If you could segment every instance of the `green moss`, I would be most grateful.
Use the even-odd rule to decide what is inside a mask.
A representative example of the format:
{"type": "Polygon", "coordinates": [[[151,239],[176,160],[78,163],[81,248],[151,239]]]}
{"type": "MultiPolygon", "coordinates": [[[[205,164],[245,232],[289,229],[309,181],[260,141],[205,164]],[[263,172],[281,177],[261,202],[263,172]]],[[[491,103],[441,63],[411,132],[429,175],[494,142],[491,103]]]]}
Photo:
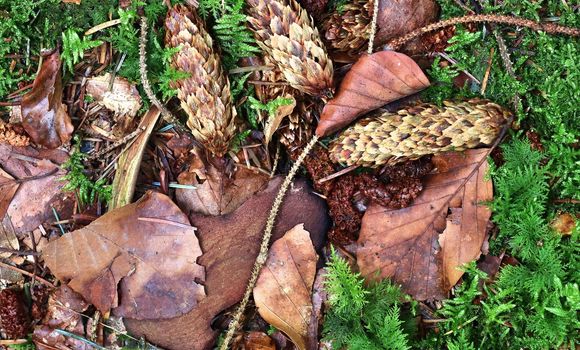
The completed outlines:
{"type": "Polygon", "coordinates": [[[401,303],[405,298],[399,287],[392,284],[387,280],[366,287],[361,276],[352,272],[348,263],[333,252],[332,257],[327,267],[328,272],[326,276],[325,287],[329,295],[328,301],[331,306],[325,317],[323,333],[324,340],[332,342],[332,349],[387,349],[398,350],[409,349],[407,335],[403,328],[403,322],[401,318],[401,303]]]}

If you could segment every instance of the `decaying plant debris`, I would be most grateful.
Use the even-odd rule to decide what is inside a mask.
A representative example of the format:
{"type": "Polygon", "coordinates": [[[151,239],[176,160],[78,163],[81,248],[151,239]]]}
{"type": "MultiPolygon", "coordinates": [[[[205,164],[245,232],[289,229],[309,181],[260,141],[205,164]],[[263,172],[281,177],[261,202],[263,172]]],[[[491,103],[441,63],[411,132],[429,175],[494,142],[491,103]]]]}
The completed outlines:
{"type": "Polygon", "coordinates": [[[188,1],[48,0],[40,2],[0,0],[0,252],[0,348],[77,349],[130,347],[176,349],[570,349],[576,346],[580,292],[578,288],[579,123],[577,82],[580,77],[580,8],[566,1],[414,0],[208,0],[188,1]]]}

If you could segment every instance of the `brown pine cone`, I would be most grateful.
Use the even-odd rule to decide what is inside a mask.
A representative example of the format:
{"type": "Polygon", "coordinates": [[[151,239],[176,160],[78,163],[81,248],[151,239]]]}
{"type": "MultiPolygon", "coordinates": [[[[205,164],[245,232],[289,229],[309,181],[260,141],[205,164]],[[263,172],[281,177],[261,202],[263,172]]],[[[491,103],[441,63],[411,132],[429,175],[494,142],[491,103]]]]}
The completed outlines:
{"type": "Polygon", "coordinates": [[[330,147],[331,159],[335,162],[340,162],[350,165],[358,165],[374,167],[386,164],[394,164],[407,159],[416,159],[425,155],[434,154],[447,151],[460,151],[482,145],[490,145],[494,142],[511,113],[507,110],[496,104],[486,100],[474,99],[468,101],[458,102],[445,101],[443,108],[432,104],[421,104],[404,109],[394,113],[379,111],[369,118],[362,120],[340,134],[330,147]]]}
{"type": "Polygon", "coordinates": [[[248,21],[258,44],[273,61],[288,83],[293,87],[307,94],[317,96],[329,96],[333,88],[332,82],[333,72],[332,62],[328,57],[317,30],[311,23],[311,19],[295,0],[247,0],[248,21]]]}
{"type": "Polygon", "coordinates": [[[336,51],[345,52],[351,55],[358,55],[363,49],[367,47],[371,31],[371,26],[373,6],[373,0],[354,0],[336,10],[325,19],[322,25],[326,42],[336,51]]]}
{"type": "Polygon", "coordinates": [[[213,51],[213,41],[205,29],[201,19],[193,12],[183,5],[177,5],[168,12],[165,24],[166,28],[166,47],[182,47],[172,58],[171,64],[176,70],[188,73],[189,77],[172,82],[171,87],[177,89],[182,108],[184,109],[188,116],[187,124],[195,138],[203,144],[212,153],[217,156],[223,156],[228,150],[230,142],[235,134],[235,126],[234,121],[236,112],[231,100],[229,80],[222,68],[219,55],[213,51]]]}
{"type": "Polygon", "coordinates": [[[0,143],[5,143],[17,147],[25,147],[30,144],[30,140],[28,136],[17,133],[10,124],[5,123],[4,121],[0,120],[0,143]]]}

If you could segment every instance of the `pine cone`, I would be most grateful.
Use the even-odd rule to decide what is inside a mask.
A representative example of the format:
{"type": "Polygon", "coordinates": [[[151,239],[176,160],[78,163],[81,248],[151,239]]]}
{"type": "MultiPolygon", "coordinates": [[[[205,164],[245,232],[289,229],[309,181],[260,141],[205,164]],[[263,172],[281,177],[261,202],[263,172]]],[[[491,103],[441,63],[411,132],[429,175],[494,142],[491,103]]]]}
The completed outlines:
{"type": "Polygon", "coordinates": [[[463,102],[444,102],[444,108],[431,104],[422,104],[401,110],[395,113],[385,112],[377,112],[373,117],[362,120],[342,133],[332,144],[330,150],[332,160],[336,162],[342,162],[348,165],[377,166],[385,164],[394,164],[407,159],[416,159],[425,155],[434,154],[447,151],[460,151],[482,145],[489,145],[494,142],[510,114],[509,111],[496,104],[486,100],[474,99],[463,102]]]}
{"type": "Polygon", "coordinates": [[[17,133],[10,124],[5,123],[5,122],[0,120],[0,143],[5,143],[17,147],[25,147],[30,144],[30,140],[28,136],[17,133]]]}
{"type": "Polygon", "coordinates": [[[327,43],[336,51],[345,52],[351,55],[358,55],[368,44],[371,31],[371,27],[373,6],[373,0],[355,0],[348,3],[336,10],[325,19],[322,26],[327,43]]]}
{"type": "Polygon", "coordinates": [[[211,37],[204,28],[202,21],[196,14],[183,5],[177,5],[168,12],[166,20],[166,47],[182,47],[172,58],[171,64],[173,68],[188,73],[189,77],[172,82],[171,87],[178,90],[178,96],[182,107],[188,115],[187,125],[192,131],[193,136],[199,141],[212,153],[217,156],[223,156],[228,150],[229,144],[235,133],[235,126],[234,121],[236,113],[231,100],[229,81],[221,66],[219,55],[213,51],[213,43],[211,37]]]}
{"type": "Polygon", "coordinates": [[[258,44],[275,63],[276,67],[281,71],[286,81],[293,87],[305,93],[316,96],[328,96],[332,90],[333,67],[322,43],[317,29],[312,24],[310,18],[304,9],[294,0],[247,0],[248,21],[258,44]]]}

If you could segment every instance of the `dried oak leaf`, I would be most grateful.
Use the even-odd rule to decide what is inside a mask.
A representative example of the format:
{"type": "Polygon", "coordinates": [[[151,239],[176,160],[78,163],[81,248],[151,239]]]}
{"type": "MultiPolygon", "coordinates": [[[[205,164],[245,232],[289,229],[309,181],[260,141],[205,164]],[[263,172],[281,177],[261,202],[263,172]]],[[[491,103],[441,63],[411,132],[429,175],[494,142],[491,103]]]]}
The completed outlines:
{"type": "MultiPolygon", "coordinates": [[[[153,343],[167,349],[190,350],[213,349],[218,332],[211,327],[212,320],[222,311],[234,305],[242,299],[255,259],[258,254],[261,238],[269,211],[283,179],[275,176],[269,183],[267,187],[250,198],[235,211],[229,214],[216,217],[197,214],[190,215],[191,222],[197,227],[201,246],[204,253],[199,259],[199,263],[206,268],[206,287],[207,295],[195,309],[183,316],[168,320],[154,320],[140,321],[125,318],[128,331],[135,336],[143,336],[153,343]]],[[[328,219],[324,201],[314,194],[304,180],[297,180],[289,191],[281,207],[273,232],[272,240],[276,240],[297,224],[304,223],[304,228],[309,232],[314,246],[320,249],[324,241],[324,236],[328,227],[328,219]]]]}
{"type": "Polygon", "coordinates": [[[457,268],[478,257],[486,234],[486,228],[491,212],[482,202],[491,201],[493,194],[492,183],[484,178],[488,168],[485,158],[488,153],[488,149],[477,149],[459,153],[447,153],[436,156],[431,159],[439,171],[424,178],[424,189],[410,207],[397,210],[388,210],[380,206],[372,205],[364,215],[358,243],[357,260],[361,273],[369,279],[381,278],[391,278],[416,299],[420,300],[445,298],[448,290],[455,285],[464,272],[457,268]]]}
{"type": "Polygon", "coordinates": [[[191,185],[195,185],[196,190],[186,189],[176,189],[176,200],[180,207],[186,214],[193,213],[197,213],[209,215],[221,215],[231,213],[255,193],[264,187],[269,180],[269,176],[242,167],[238,167],[231,178],[214,166],[210,164],[206,165],[197,157],[190,167],[189,171],[182,173],[178,178],[179,183],[191,185]]]}
{"type": "Polygon", "coordinates": [[[324,108],[316,132],[321,137],[331,134],[343,128],[362,115],[388,103],[420,91],[429,86],[429,81],[418,65],[406,55],[392,51],[383,51],[361,57],[352,67],[343,80],[338,93],[324,108]]]}
{"type": "Polygon", "coordinates": [[[316,265],[318,257],[310,239],[309,233],[304,229],[303,225],[299,224],[287,232],[284,236],[273,243],[268,256],[266,263],[259,276],[253,291],[254,300],[261,316],[269,323],[287,334],[298,348],[302,350],[316,348],[316,339],[309,339],[308,332],[313,309],[312,300],[312,289],[316,272],[316,265]]]}
{"type": "Polygon", "coordinates": [[[153,192],[147,192],[139,201],[111,211],[94,221],[90,225],[67,234],[49,243],[43,251],[44,260],[56,277],[64,281],[68,281],[68,285],[101,311],[105,312],[112,308],[117,316],[145,319],[169,318],[179,316],[193,309],[205,296],[204,288],[196,280],[204,280],[204,268],[195,262],[202,253],[194,228],[189,224],[189,220],[167,196],[153,192]]]}
{"type": "Polygon", "coordinates": [[[45,57],[39,72],[33,83],[32,90],[23,96],[21,106],[23,119],[22,124],[27,133],[36,144],[49,148],[56,148],[70,140],[74,129],[70,118],[62,101],[63,89],[61,75],[61,60],[57,51],[46,57],[45,57]]]}
{"type": "Polygon", "coordinates": [[[42,224],[48,221],[54,221],[54,209],[63,220],[71,216],[75,201],[67,200],[75,194],[61,192],[62,187],[66,184],[61,179],[66,172],[58,166],[68,159],[68,154],[60,150],[52,150],[16,147],[0,144],[0,167],[20,181],[20,185],[9,206],[7,212],[15,232],[18,235],[32,231],[42,224]]]}

